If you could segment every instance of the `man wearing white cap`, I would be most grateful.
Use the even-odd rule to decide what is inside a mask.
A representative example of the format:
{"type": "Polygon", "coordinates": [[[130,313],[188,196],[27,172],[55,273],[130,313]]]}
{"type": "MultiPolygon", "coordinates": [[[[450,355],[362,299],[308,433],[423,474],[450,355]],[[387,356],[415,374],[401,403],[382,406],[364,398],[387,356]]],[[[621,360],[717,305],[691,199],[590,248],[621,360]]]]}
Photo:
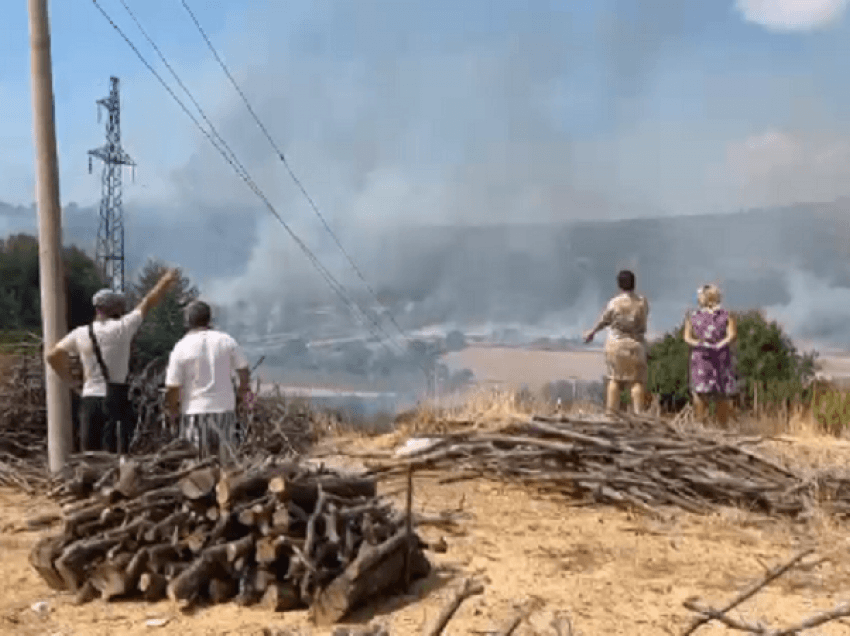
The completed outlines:
{"type": "Polygon", "coordinates": [[[72,354],[80,357],[82,363],[84,383],[81,388],[80,415],[80,447],[82,451],[97,450],[127,453],[135,427],[135,420],[129,400],[127,379],[132,341],[149,311],[160,302],[169,288],[180,277],[177,269],[169,269],[132,312],[125,314],[125,299],[123,294],[107,289],[99,290],[92,298],[96,317],[92,324],[74,329],[52,348],[46,357],[47,361],[61,378],[79,392],[81,387],[75,386],[70,363],[72,354]]]}

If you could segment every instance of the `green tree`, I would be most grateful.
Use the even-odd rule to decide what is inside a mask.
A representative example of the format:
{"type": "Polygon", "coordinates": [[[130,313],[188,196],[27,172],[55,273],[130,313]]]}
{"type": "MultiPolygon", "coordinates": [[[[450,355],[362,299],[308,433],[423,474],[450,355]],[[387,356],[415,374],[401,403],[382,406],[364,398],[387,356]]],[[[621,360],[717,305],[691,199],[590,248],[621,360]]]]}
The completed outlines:
{"type": "MultiPolygon", "coordinates": [[[[0,242],[0,329],[7,331],[28,331],[40,333],[41,325],[38,242],[35,237],[23,234],[11,236],[0,242]]],[[[104,284],[93,260],[77,247],[71,246],[63,250],[65,273],[68,325],[69,329],[89,322],[93,316],[91,297],[104,284]]]]}
{"type": "MultiPolygon", "coordinates": [[[[151,310],[134,340],[134,352],[132,358],[132,371],[139,371],[155,360],[164,360],[185,332],[183,317],[183,310],[188,303],[198,298],[199,294],[198,290],[187,277],[181,274],[179,280],[166,294],[161,303],[151,310]]],[[[153,288],[168,268],[165,264],[155,259],[149,259],[142,269],[129,295],[129,302],[136,303],[153,288]]]]}
{"type": "Polygon", "coordinates": [[[759,402],[763,404],[776,403],[786,399],[802,395],[804,386],[814,376],[817,356],[815,352],[804,354],[800,353],[776,321],[768,321],[760,311],[749,311],[737,315],[739,339],[737,350],[738,373],[743,383],[744,397],[748,404],[753,404],[756,386],[760,387],[759,402]]]}
{"type": "Polygon", "coordinates": [[[0,283],[3,289],[5,312],[2,325],[3,329],[41,331],[38,244],[36,237],[23,234],[10,236],[3,241],[2,260],[0,264],[0,283]]]}
{"type": "Polygon", "coordinates": [[[92,296],[105,285],[102,275],[95,262],[76,246],[65,249],[65,272],[69,330],[87,324],[94,319],[94,309],[92,303],[92,296]]]}
{"type": "MultiPolygon", "coordinates": [[[[758,387],[760,404],[776,403],[787,398],[804,395],[803,389],[815,373],[816,353],[801,354],[776,321],[768,321],[759,310],[734,313],[738,328],[738,336],[734,349],[743,402],[747,406],[752,405],[756,388],[758,387]]],[[[658,394],[663,407],[673,410],[680,408],[689,401],[689,363],[690,347],[683,341],[683,327],[679,327],[650,345],[648,355],[649,366],[648,387],[651,392],[658,394]]]]}
{"type": "Polygon", "coordinates": [[[683,407],[689,401],[689,347],[683,339],[683,327],[679,327],[651,345],[648,352],[648,388],[651,393],[658,395],[662,407],[668,410],[677,410],[683,407]]]}

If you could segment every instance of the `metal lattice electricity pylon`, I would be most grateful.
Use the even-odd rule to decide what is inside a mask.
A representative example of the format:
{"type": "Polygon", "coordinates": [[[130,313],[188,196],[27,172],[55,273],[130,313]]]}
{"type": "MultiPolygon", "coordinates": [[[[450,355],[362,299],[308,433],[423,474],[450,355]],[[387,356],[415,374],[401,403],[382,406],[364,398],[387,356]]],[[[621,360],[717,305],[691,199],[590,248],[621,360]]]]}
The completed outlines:
{"type": "Polygon", "coordinates": [[[98,158],[104,163],[102,175],[102,193],[96,249],[96,262],[109,286],[116,291],[124,292],[124,230],[122,196],[122,166],[135,166],[134,162],[121,146],[120,127],[119,78],[110,77],[111,87],[109,96],[98,101],[98,118],[100,122],[101,107],[105,108],[108,114],[106,125],[106,145],[89,151],[89,172],[92,172],[92,157],[98,158]]]}

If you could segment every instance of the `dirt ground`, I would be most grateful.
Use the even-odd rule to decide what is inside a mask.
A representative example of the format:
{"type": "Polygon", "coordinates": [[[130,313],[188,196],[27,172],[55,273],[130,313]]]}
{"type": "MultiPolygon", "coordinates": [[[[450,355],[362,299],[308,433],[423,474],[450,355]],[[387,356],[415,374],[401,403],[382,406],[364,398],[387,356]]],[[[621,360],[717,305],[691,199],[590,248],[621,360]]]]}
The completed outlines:
{"type": "MultiPolygon", "coordinates": [[[[409,594],[390,598],[358,611],[351,619],[353,623],[381,622],[395,635],[421,634],[424,625],[434,619],[464,575],[474,575],[485,584],[485,592],[464,602],[444,633],[458,636],[490,633],[523,608],[532,611],[515,635],[555,634],[549,624],[556,613],[570,618],[575,635],[647,635],[680,634],[693,616],[682,603],[694,595],[716,606],[803,546],[814,546],[826,561],[807,570],[790,572],[739,608],[739,617],[780,627],[850,599],[850,536],[845,525],[820,518],[803,525],[756,517],[740,511],[724,510],[706,518],[673,511],[662,521],[608,508],[575,507],[516,488],[488,482],[437,483],[437,479],[422,477],[415,481],[414,508],[424,512],[460,511],[463,518],[454,530],[423,527],[420,532],[428,538],[446,537],[448,552],[431,556],[435,569],[430,577],[416,583],[409,594]]],[[[41,534],[22,530],[25,519],[51,510],[50,502],[8,490],[0,490],[0,633],[22,635],[99,635],[176,634],[188,636],[231,634],[260,635],[264,628],[298,627],[300,634],[325,635],[333,630],[310,628],[305,611],[274,615],[263,610],[226,605],[202,609],[190,617],[169,603],[101,602],[75,607],[68,596],[52,592],[28,565],[28,550],[41,534]],[[43,600],[46,610],[32,607],[43,600]]],[[[786,458],[799,456],[807,466],[824,462],[845,464],[850,457],[849,445],[809,439],[778,442],[776,446],[786,458]]],[[[362,451],[388,447],[390,438],[340,440],[347,449],[362,451]]],[[[807,636],[849,634],[849,619],[806,632],[807,636]]],[[[700,628],[698,635],[732,634],[728,629],[713,624],[700,628]]],[[[384,493],[400,489],[401,483],[382,483],[384,493]]]]}

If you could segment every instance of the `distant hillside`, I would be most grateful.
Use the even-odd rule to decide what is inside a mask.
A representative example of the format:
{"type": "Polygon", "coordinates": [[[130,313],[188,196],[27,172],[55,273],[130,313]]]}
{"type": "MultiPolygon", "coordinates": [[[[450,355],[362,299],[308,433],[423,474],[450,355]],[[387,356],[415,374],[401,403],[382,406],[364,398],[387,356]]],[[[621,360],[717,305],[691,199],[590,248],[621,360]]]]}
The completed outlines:
{"type": "MultiPolygon", "coordinates": [[[[595,318],[606,299],[615,291],[614,275],[619,268],[630,267],[637,272],[639,286],[652,302],[651,329],[665,330],[680,322],[686,309],[693,304],[696,286],[708,281],[721,282],[729,306],[740,308],[765,307],[781,318],[794,336],[844,346],[850,344],[850,222],[850,200],[827,204],[811,204],[730,214],[533,225],[389,228],[376,232],[364,228],[341,239],[369,280],[406,330],[441,323],[470,327],[490,323],[507,323],[538,329],[542,335],[574,337],[595,318]]],[[[167,221],[154,211],[128,208],[126,254],[131,271],[151,254],[183,265],[197,281],[243,273],[257,240],[256,210],[182,210],[167,221]]],[[[280,254],[296,253],[295,260],[268,264],[269,289],[253,298],[256,331],[299,329],[309,331],[313,321],[296,309],[304,295],[328,291],[283,234],[280,254]],[[287,299],[285,310],[273,318],[269,312],[279,299],[287,299]],[[285,283],[275,273],[277,267],[288,276],[285,283]]],[[[97,209],[69,206],[64,213],[65,241],[93,250],[98,218],[97,209]]],[[[314,237],[311,245],[333,270],[369,300],[330,240],[322,244],[314,237]]],[[[0,204],[0,217],[7,231],[24,227],[35,232],[34,210],[0,204]]],[[[351,316],[339,314],[340,329],[356,331],[351,316]]]]}
{"type": "Polygon", "coordinates": [[[724,215],[676,217],[558,225],[421,228],[391,232],[371,243],[373,258],[364,250],[358,257],[372,265],[371,275],[381,282],[384,295],[401,303],[412,301],[417,305],[410,313],[422,321],[518,321],[525,324],[539,324],[553,317],[562,322],[574,319],[585,324],[600,310],[599,304],[615,291],[614,273],[623,266],[636,270],[640,287],[653,301],[653,325],[666,329],[680,321],[686,307],[693,304],[696,287],[707,281],[721,282],[729,307],[784,307],[799,314],[812,304],[819,315],[798,317],[807,337],[829,336],[850,343],[850,322],[821,314],[850,317],[847,302],[831,308],[829,294],[850,288],[850,262],[847,257],[850,234],[850,205],[845,201],[830,205],[805,205],[724,215]],[[820,295],[815,299],[801,296],[795,286],[820,295]]]}
{"type": "MultiPolygon", "coordinates": [[[[150,255],[180,264],[198,279],[235,275],[243,269],[256,239],[254,212],[238,210],[176,211],[166,220],[155,210],[130,205],[125,207],[125,253],[127,272],[135,272],[150,255]]],[[[94,253],[99,222],[99,209],[93,206],[81,207],[72,203],[63,209],[63,240],[66,245],[74,244],[90,253],[94,253]]],[[[0,225],[3,235],[20,232],[37,233],[36,211],[33,207],[13,206],[0,202],[0,225]]]]}

